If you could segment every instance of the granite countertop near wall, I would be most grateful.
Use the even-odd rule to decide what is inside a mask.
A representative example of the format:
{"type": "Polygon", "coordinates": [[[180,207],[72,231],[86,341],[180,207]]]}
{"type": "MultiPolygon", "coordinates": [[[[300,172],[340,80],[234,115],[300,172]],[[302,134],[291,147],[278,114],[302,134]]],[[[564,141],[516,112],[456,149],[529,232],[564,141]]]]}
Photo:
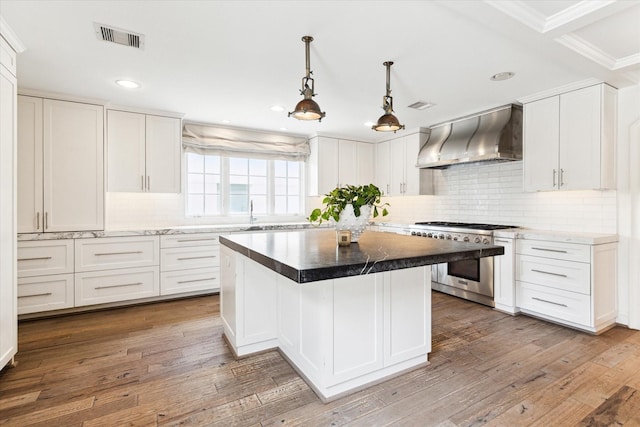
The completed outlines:
{"type": "Polygon", "coordinates": [[[509,237],[519,239],[542,240],[547,241],[595,245],[600,244],[613,243],[619,240],[617,234],[607,234],[580,232],[569,232],[546,230],[542,230],[523,228],[500,230],[494,232],[494,237],[509,237]]]}
{"type": "Polygon", "coordinates": [[[159,235],[173,235],[203,233],[218,233],[241,232],[268,231],[280,231],[325,228],[331,226],[327,223],[323,224],[319,227],[313,225],[308,222],[298,222],[294,223],[271,223],[210,225],[182,226],[141,229],[119,230],[89,231],[65,232],[27,233],[18,234],[17,241],[34,241],[68,239],[78,239],[112,237],[148,236],[159,235]]]}

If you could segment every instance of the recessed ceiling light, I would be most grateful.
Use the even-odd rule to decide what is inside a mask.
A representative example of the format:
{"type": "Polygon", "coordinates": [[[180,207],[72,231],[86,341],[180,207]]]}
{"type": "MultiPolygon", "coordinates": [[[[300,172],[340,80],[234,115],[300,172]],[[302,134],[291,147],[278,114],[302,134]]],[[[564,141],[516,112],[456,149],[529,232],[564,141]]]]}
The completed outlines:
{"type": "Polygon", "coordinates": [[[272,105],[270,108],[270,110],[276,112],[280,112],[285,111],[285,108],[283,106],[277,105],[272,105]]]}
{"type": "Polygon", "coordinates": [[[116,84],[117,84],[122,87],[130,89],[140,88],[140,84],[134,81],[128,80],[116,80],[116,84]]]}
{"type": "Polygon", "coordinates": [[[507,80],[513,77],[516,74],[513,72],[500,72],[490,77],[490,80],[495,81],[500,81],[507,80]]]}

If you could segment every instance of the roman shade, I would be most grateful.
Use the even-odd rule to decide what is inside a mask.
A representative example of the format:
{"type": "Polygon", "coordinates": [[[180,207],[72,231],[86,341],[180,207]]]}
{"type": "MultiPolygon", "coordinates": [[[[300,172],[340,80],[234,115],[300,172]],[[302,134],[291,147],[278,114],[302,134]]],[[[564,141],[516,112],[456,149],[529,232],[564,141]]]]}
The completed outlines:
{"type": "Polygon", "coordinates": [[[304,161],[310,155],[310,149],[308,139],[304,137],[278,134],[242,129],[219,127],[210,125],[193,123],[184,123],[182,137],[184,151],[202,154],[245,157],[304,161]]]}

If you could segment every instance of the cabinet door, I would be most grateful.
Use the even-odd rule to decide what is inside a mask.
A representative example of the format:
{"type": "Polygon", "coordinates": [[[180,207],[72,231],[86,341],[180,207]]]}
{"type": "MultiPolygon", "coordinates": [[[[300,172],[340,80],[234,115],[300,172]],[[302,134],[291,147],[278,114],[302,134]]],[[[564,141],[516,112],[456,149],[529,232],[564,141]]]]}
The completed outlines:
{"type": "Polygon", "coordinates": [[[404,141],[400,138],[389,141],[390,163],[390,188],[389,195],[397,196],[403,194],[405,185],[405,162],[406,160],[404,148],[404,141]]]}
{"type": "Polygon", "coordinates": [[[116,192],[143,192],[146,184],[145,165],[145,115],[136,113],[110,110],[107,113],[107,124],[108,182],[107,191],[116,192]]]}
{"type": "Polygon", "coordinates": [[[420,169],[416,167],[417,157],[422,143],[426,141],[426,135],[422,133],[415,133],[404,138],[404,155],[405,177],[404,195],[420,195],[420,169]]]}
{"type": "Polygon", "coordinates": [[[318,190],[317,195],[325,195],[339,185],[338,156],[339,151],[338,150],[339,141],[337,139],[322,137],[318,137],[318,190]]]}
{"type": "MultiPolygon", "coordinates": [[[[8,64],[2,63],[0,67],[0,212],[0,369],[10,362],[17,351],[17,304],[16,271],[16,226],[14,213],[15,199],[16,123],[17,104],[16,102],[17,84],[15,76],[3,67],[8,64]]],[[[9,53],[13,52],[0,36],[0,48],[9,53]]]]}
{"type": "Polygon", "coordinates": [[[358,161],[357,156],[357,147],[358,143],[354,141],[344,140],[339,140],[338,149],[338,174],[340,186],[353,185],[362,185],[358,182],[357,165],[358,161]]]}
{"type": "Polygon", "coordinates": [[[523,139],[523,149],[524,191],[549,191],[557,188],[558,179],[559,151],[558,147],[560,130],[559,115],[559,97],[555,96],[526,104],[524,106],[523,139]]]}
{"type": "Polygon", "coordinates": [[[513,239],[500,237],[494,239],[494,244],[499,245],[504,247],[504,255],[494,257],[494,296],[496,308],[503,311],[513,314],[518,311],[515,305],[515,271],[514,267],[515,261],[515,255],[513,239]]]}
{"type": "Polygon", "coordinates": [[[601,164],[601,85],[597,85],[560,95],[560,162],[559,189],[570,190],[600,188],[601,164]]]}
{"type": "Polygon", "coordinates": [[[386,141],[377,144],[375,150],[375,172],[374,183],[382,191],[384,195],[389,195],[391,191],[390,184],[390,149],[389,151],[390,141],[386,141]]]}
{"type": "Polygon", "coordinates": [[[146,115],[146,187],[148,192],[163,193],[181,193],[181,187],[181,119],[175,118],[146,115]]]}
{"type": "Polygon", "coordinates": [[[103,211],[104,199],[103,176],[103,106],[44,99],[44,196],[45,230],[50,232],[96,230],[103,229],[103,211]]]}
{"type": "Polygon", "coordinates": [[[355,158],[357,173],[356,181],[358,185],[366,185],[374,182],[374,168],[375,158],[374,153],[375,145],[367,143],[358,142],[356,145],[356,158],[355,158]]]}
{"type": "Polygon", "coordinates": [[[24,96],[18,96],[18,128],[17,209],[17,233],[43,232],[43,178],[42,174],[43,158],[42,99],[24,96]]]}

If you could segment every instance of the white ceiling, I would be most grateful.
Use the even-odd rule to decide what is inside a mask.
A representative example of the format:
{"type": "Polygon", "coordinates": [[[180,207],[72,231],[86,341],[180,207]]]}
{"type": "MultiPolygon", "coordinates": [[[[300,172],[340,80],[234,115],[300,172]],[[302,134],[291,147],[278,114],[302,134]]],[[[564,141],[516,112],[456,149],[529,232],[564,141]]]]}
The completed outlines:
{"type": "Polygon", "coordinates": [[[0,0],[0,14],[26,47],[18,60],[18,87],[104,100],[120,105],[185,113],[185,120],[242,127],[308,135],[317,134],[377,142],[390,136],[372,131],[363,123],[376,120],[383,113],[381,106],[385,88],[384,61],[392,60],[391,85],[396,115],[408,129],[427,126],[588,79],[604,80],[617,87],[640,83],[640,0],[630,1],[162,1],[54,1],[0,0]],[[268,108],[280,104],[290,112],[301,98],[299,90],[305,72],[303,35],[311,35],[311,68],[314,74],[318,102],[327,115],[323,122],[301,122],[268,108]],[[94,22],[145,35],[144,50],[101,41],[94,35],[94,22]],[[127,90],[114,85],[118,78],[130,78],[143,84],[138,90],[127,90]],[[515,78],[500,82],[489,81],[490,75],[505,71],[515,72],[515,78]],[[421,112],[406,107],[419,100],[437,104],[421,112]]]}

